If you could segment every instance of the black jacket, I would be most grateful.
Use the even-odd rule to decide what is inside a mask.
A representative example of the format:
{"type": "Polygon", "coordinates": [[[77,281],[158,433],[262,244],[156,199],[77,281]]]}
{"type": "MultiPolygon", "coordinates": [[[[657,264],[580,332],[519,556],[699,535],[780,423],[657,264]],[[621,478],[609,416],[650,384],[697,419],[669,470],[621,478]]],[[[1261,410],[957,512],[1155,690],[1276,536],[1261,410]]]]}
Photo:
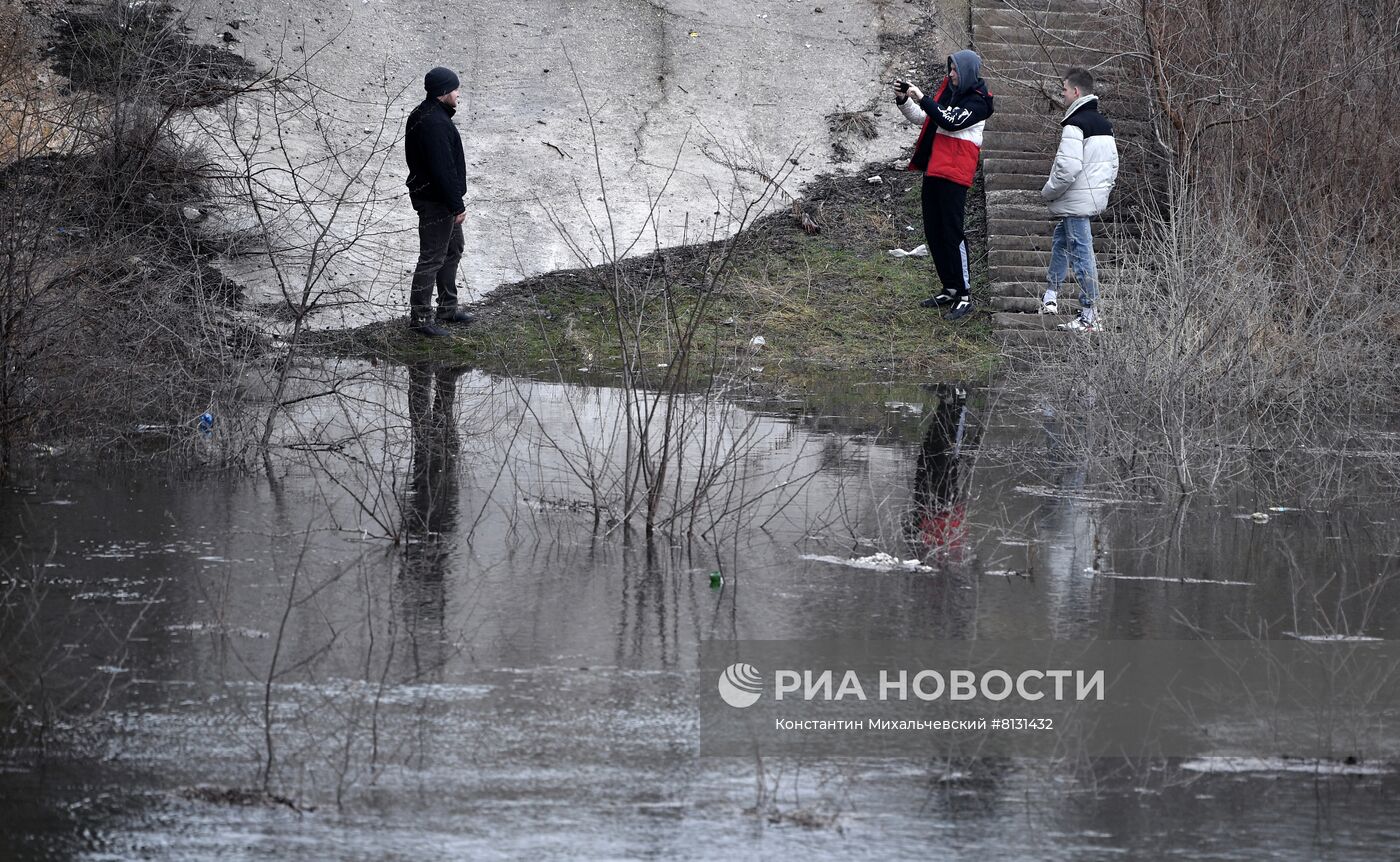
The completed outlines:
{"type": "Polygon", "coordinates": [[[438,202],[448,207],[454,214],[464,212],[465,178],[465,163],[460,134],[450,118],[456,111],[433,98],[428,98],[414,108],[407,120],[405,150],[409,170],[407,185],[412,199],[438,202]]]}

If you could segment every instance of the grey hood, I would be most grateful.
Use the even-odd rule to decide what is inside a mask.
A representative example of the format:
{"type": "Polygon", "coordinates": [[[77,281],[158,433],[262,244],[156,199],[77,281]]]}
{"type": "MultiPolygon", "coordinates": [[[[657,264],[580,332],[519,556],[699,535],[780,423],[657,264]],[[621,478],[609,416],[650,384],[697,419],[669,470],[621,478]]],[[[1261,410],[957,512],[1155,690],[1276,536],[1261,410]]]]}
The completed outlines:
{"type": "Polygon", "coordinates": [[[958,84],[954,91],[955,98],[963,95],[967,92],[977,87],[981,81],[980,73],[981,63],[979,55],[970,50],[959,50],[948,58],[948,69],[956,68],[958,75],[958,84]]]}

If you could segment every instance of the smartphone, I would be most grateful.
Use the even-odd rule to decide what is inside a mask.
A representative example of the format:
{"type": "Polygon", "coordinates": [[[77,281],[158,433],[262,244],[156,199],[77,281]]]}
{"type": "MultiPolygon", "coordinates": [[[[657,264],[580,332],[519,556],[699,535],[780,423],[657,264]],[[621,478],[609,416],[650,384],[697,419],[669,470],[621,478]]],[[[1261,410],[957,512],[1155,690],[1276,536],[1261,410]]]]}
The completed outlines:
{"type": "Polygon", "coordinates": [[[910,88],[910,83],[906,81],[897,79],[894,83],[895,87],[901,92],[907,92],[910,88]]]}

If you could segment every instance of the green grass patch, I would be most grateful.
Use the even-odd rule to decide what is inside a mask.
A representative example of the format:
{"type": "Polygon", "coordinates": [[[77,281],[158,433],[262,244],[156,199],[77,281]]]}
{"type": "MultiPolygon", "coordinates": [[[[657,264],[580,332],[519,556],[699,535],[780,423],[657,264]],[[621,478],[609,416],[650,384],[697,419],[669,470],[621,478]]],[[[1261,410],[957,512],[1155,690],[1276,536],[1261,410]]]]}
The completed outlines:
{"type": "MultiPolygon", "coordinates": [[[[621,369],[624,353],[641,352],[636,367],[652,369],[682,361],[676,321],[686,321],[703,308],[686,369],[698,377],[717,369],[795,384],[837,373],[896,380],[984,379],[995,367],[999,354],[986,307],[954,324],[917,304],[940,288],[929,258],[893,258],[886,252],[894,247],[910,248],[923,242],[919,204],[920,176],[886,167],[870,166],[852,176],[826,176],[813,181],[800,205],[821,227],[820,233],[808,236],[788,209],[765,216],[740,234],[727,276],[708,292],[703,268],[714,263],[715,246],[684,246],[621,262],[619,278],[626,283],[623,318],[631,323],[625,337],[619,340],[609,269],[558,271],[502,287],[472,310],[482,318],[449,341],[424,339],[409,332],[401,319],[351,331],[336,352],[375,356],[395,361],[456,360],[512,374],[557,367],[576,373],[621,369]],[[763,336],[766,346],[751,348],[753,337],[763,336]]],[[[986,282],[981,190],[975,186],[968,199],[974,297],[986,282]]]]}

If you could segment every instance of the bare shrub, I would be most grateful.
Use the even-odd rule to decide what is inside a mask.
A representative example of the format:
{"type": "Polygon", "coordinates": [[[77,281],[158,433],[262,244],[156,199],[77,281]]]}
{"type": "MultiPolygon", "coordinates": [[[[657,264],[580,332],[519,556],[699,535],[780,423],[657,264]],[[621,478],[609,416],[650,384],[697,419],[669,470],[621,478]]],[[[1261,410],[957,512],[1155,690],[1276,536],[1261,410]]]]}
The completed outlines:
{"type": "Polygon", "coordinates": [[[255,336],[222,314],[237,295],[234,286],[208,266],[193,229],[215,180],[204,152],[177,136],[176,122],[191,93],[203,104],[234,91],[250,67],[240,59],[186,43],[168,9],[124,6],[66,20],[72,41],[60,42],[59,64],[77,87],[93,87],[95,92],[34,85],[40,77],[31,38],[6,45],[0,88],[15,95],[4,106],[6,136],[0,144],[0,351],[0,434],[6,464],[15,445],[41,437],[82,436],[106,444],[129,441],[135,426],[192,428],[195,416],[230,399],[243,363],[258,347],[255,336]]]}
{"type": "MultiPolygon", "coordinates": [[[[1389,327],[1400,306],[1383,287],[1394,266],[1354,248],[1351,256],[1305,255],[1282,259],[1251,228],[1247,205],[1225,211],[1196,201],[1179,201],[1174,218],[1134,246],[1131,265],[1120,269],[1103,305],[1109,331],[1101,337],[1080,338],[1053,349],[1026,376],[1064,422],[1069,449],[1099,460],[1112,478],[1157,480],[1181,493],[1216,489],[1226,481],[1261,480],[1307,494],[1338,494],[1355,485],[1345,457],[1348,450],[1366,449],[1370,464],[1393,472],[1400,463],[1395,441],[1375,435],[1400,392],[1395,337],[1389,327]]],[[[1341,236],[1339,226],[1312,223],[1323,235],[1341,236]]]]}

